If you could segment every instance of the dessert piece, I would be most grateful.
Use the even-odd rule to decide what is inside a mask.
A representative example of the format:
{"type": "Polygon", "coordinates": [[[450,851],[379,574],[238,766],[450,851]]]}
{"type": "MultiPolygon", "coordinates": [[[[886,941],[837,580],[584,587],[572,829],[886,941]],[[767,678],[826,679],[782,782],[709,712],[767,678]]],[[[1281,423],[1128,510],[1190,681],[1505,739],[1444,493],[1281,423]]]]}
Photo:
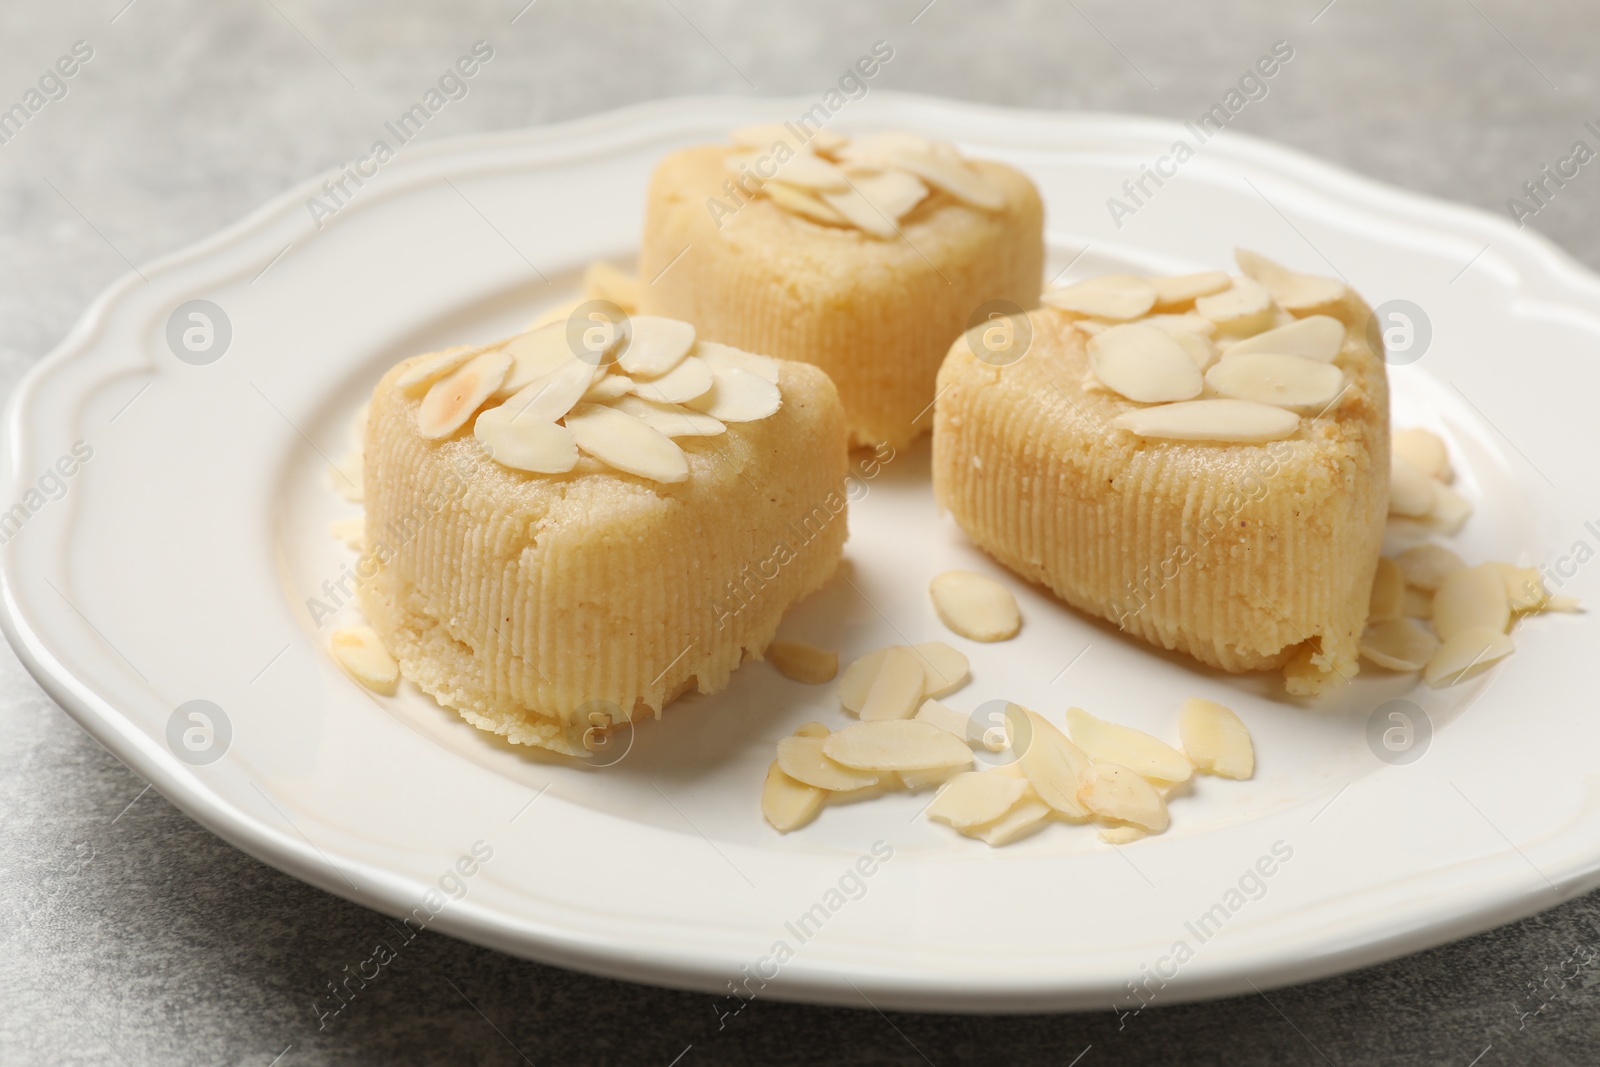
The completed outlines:
{"type": "Polygon", "coordinates": [[[736,130],[735,144],[699,146],[676,152],[660,162],[650,184],[640,258],[640,310],[693,322],[705,338],[820,366],[834,379],[847,414],[852,444],[906,444],[930,425],[936,372],[950,344],[991,301],[1023,309],[1036,306],[1043,260],[1042,205],[1032,182],[1007,164],[963,158],[952,146],[899,132],[851,138],[789,124],[736,130]]]}
{"type": "Polygon", "coordinates": [[[653,712],[691,687],[707,694],[722,689],[744,656],[762,656],[785,610],[832,575],[846,534],[844,417],[833,384],[815,368],[700,341],[685,323],[637,315],[616,332],[554,324],[492,345],[408,360],[388,372],[374,391],[365,447],[366,544],[375,572],[360,584],[364,612],[408,679],[470,722],[510,740],[576,755],[611,725],[653,712]]]}
{"type": "Polygon", "coordinates": [[[1294,274],[1251,253],[1239,253],[1246,277],[1155,279],[1121,276],[1044,293],[1045,307],[1027,314],[1033,344],[1019,359],[997,360],[967,335],[955,343],[939,377],[933,468],[936,495],[976,544],[1025,578],[1042,583],[1074,607],[1113,621],[1130,634],[1230,672],[1284,668],[1289,691],[1308,696],[1354,674],[1384,530],[1390,472],[1387,385],[1383,361],[1367,346],[1367,307],[1343,283],[1294,274]]]}

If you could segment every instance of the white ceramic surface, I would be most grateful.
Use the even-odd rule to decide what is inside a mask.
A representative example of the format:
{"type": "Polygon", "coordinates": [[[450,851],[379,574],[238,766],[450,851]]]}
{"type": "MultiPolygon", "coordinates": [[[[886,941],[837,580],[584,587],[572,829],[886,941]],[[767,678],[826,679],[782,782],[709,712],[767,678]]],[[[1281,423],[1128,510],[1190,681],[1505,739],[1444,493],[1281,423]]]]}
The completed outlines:
{"type": "MultiPolygon", "coordinates": [[[[1225,676],[1150,650],[1014,581],[1027,623],[1017,640],[985,647],[946,634],[924,596],[931,575],[956,565],[1001,575],[932,504],[925,445],[888,462],[851,507],[850,570],[792,613],[780,632],[856,654],[885,644],[946,638],[973,657],[974,682],[948,701],[963,710],[1002,696],[1059,717],[1069,703],[1172,737],[1179,700],[1201,694],[1235,706],[1257,739],[1258,776],[1247,784],[1208,779],[1174,805],[1171,832],[1118,850],[1065,825],[998,852],[918,818],[925,794],[832,808],[807,830],[781,838],[760,819],[756,797],[774,742],[807,718],[843,724],[829,687],[805,687],[751,664],[716,698],[685,698],[606,769],[585,769],[494,742],[413,690],[377,699],[348,681],[320,648],[337,620],[316,624],[306,604],[355,560],[326,533],[329,520],[356,512],[330,492],[328,463],[347,451],[349,419],[384,366],[420,350],[505,334],[574,291],[587,261],[632,253],[649,169],[663,152],[814,101],[686,100],[650,105],[561,126],[405,148],[318,230],[306,205],[324,178],[291,191],[213,239],[144,267],[112,288],[10,398],[2,497],[28,512],[2,546],[5,633],[38,680],[87,730],[207,828],[297,877],[397,917],[447,899],[427,927],[514,953],[610,975],[726,993],[784,942],[792,952],[760,996],[920,1009],[1021,1010],[1119,1007],[1161,1003],[1261,989],[1361,966],[1526,915],[1600,883],[1599,733],[1583,672],[1597,649],[1592,616],[1545,616],[1517,626],[1518,654],[1472,684],[1436,693],[1375,671],[1318,707],[1286,702],[1268,678],[1225,676]],[[1403,766],[1378,760],[1366,740],[1373,710],[1395,697],[1416,702],[1434,731],[1423,757],[1403,766]],[[232,326],[228,350],[203,366],[178,360],[166,337],[174,310],[196,298],[214,302],[232,326]],[[199,698],[226,716],[198,763],[174,709],[199,698]],[[93,452],[68,478],[39,480],[79,440],[93,452]],[[1264,879],[1245,876],[1274,846],[1293,855],[1264,879]],[[893,856],[856,881],[847,872],[877,844],[893,856]],[[820,902],[827,920],[803,941],[793,924],[820,902]],[[449,873],[474,847],[489,860],[449,873]]],[[[1210,142],[1118,229],[1105,201],[1190,131],[1169,122],[994,110],[882,93],[845,106],[839,129],[910,128],[1025,167],[1046,196],[1051,260],[1064,280],[1116,269],[1167,271],[1221,266],[1241,243],[1311,272],[1339,271],[1374,303],[1409,299],[1431,320],[1432,344],[1418,362],[1392,368],[1396,425],[1427,424],[1446,434],[1476,514],[1456,542],[1462,554],[1576,569],[1560,591],[1595,601],[1598,568],[1561,562],[1600,548],[1593,398],[1600,394],[1600,283],[1547,244],[1492,217],[1390,189],[1231,133],[1210,142]]]]}

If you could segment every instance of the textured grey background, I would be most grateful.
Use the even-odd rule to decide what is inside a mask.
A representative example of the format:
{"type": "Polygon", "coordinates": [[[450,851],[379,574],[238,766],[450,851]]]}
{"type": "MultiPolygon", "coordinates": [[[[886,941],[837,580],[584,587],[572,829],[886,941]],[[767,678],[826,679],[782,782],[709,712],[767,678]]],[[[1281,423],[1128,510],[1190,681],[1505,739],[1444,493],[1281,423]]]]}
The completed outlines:
{"type": "MultiPolygon", "coordinates": [[[[492,40],[499,55],[425,137],[565,119],[637,101],[690,93],[815,93],[878,37],[898,49],[874,85],[1019,106],[1191,116],[1216,99],[1275,38],[1295,43],[1294,67],[1231,128],[1270,137],[1388,182],[1498,211],[1544,163],[1554,163],[1600,114],[1595,58],[1600,10],[1579,0],[1531,4],[1486,0],[1151,3],[914,1],[738,5],[727,0],[523,1],[150,0],[0,1],[0,100],[9,105],[76,39],[96,49],[66,98],[48,105],[0,154],[0,389],[57,344],[92,298],[128,267],[212,233],[293,183],[350,157],[474,39],[492,40]]],[[[1119,1027],[1113,1015],[977,1018],[820,1009],[758,1001],[718,1033],[712,999],[561,972],[427,933],[322,1032],[310,1007],[326,982],[388,931],[384,918],[270,870],[206,833],[92,741],[0,650],[0,1063],[482,1063],[1072,1063],[1160,1063],[1592,1063],[1600,1061],[1594,970],[1560,979],[1564,961],[1600,945],[1600,903],[1593,895],[1511,927],[1374,969],[1261,997],[1149,1011],[1119,1027]]],[[[1588,167],[1531,223],[1591,266],[1600,267],[1600,168],[1588,167]]]]}

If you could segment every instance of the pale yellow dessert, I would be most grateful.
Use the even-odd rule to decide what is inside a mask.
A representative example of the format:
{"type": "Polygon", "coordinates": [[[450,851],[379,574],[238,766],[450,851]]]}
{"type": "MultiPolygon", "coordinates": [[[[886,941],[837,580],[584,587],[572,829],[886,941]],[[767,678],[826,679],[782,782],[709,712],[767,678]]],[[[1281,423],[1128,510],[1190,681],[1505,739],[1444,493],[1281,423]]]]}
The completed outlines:
{"type": "Polygon", "coordinates": [[[1240,252],[1244,278],[1216,272],[1162,280],[1120,275],[1045,293],[1045,307],[1026,315],[1032,344],[1019,359],[997,358],[972,334],[954,344],[939,377],[933,468],[936,496],[977,544],[1015,572],[1047,587],[1072,606],[1112,621],[1128,633],[1230,672],[1283,668],[1290,692],[1311,695],[1354,675],[1384,528],[1390,471],[1387,384],[1383,360],[1368,346],[1366,306],[1337,281],[1295,274],[1252,253],[1240,252]]]}
{"type": "Polygon", "coordinates": [[[827,130],[802,129],[792,124],[735,131],[735,144],[698,146],[673,153],[660,163],[650,183],[640,258],[640,309],[690,321],[708,338],[821,367],[834,379],[846,410],[852,444],[905,444],[929,427],[937,369],[951,343],[992,301],[1023,309],[1036,306],[1043,259],[1041,200],[1029,178],[1007,164],[964,158],[949,145],[906,134],[878,134],[849,140],[827,130]]]}
{"type": "Polygon", "coordinates": [[[362,608],[406,678],[475,725],[517,742],[580,755],[598,731],[653,713],[684,691],[717,692],[744,658],[762,656],[787,608],[833,574],[846,534],[844,416],[831,381],[815,368],[699,341],[687,323],[636,315],[626,335],[599,341],[595,352],[572,356],[565,322],[486,347],[459,349],[405,361],[386,374],[374,391],[365,439],[365,550],[377,573],[362,576],[362,608]]]}

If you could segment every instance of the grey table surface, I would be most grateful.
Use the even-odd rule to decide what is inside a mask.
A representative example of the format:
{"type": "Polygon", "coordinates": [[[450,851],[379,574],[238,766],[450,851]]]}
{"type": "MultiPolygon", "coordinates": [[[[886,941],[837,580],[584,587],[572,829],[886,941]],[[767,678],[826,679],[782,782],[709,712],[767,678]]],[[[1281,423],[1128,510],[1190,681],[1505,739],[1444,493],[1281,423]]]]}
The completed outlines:
{"type": "MultiPolygon", "coordinates": [[[[289,0],[100,0],[43,4],[4,0],[0,10],[0,103],[11,104],[80,39],[95,52],[67,88],[0,150],[0,381],[5,389],[59,342],[96,294],[130,267],[216,231],[290,185],[344,160],[472,40],[492,40],[498,58],[426,137],[538,124],[677,94],[815,93],[879,37],[897,48],[876,86],[1014,106],[1194,117],[1276,39],[1293,42],[1295,65],[1231,128],[1274,139],[1383,181],[1495,211],[1580,139],[1595,143],[1600,8],[1582,1],[1424,0],[1403,5],[1364,0],[1207,0],[1190,4],[928,0],[742,5],[726,0],[459,0],[447,3],[289,0]]],[[[713,997],[582,976],[429,934],[324,1028],[312,1007],[332,975],[387,931],[384,917],[300,883],[211,836],[88,737],[37,687],[9,651],[0,652],[0,1063],[256,1064],[437,1063],[709,1064],[714,1063],[1309,1063],[1600,1063],[1595,973],[1562,978],[1563,963],[1600,942],[1600,897],[1590,895],[1482,936],[1327,981],[1224,1001],[1153,1009],[1121,1023],[1113,1014],[972,1017],[822,1008],[758,1001],[720,1031],[713,997]]],[[[1585,170],[1528,223],[1592,267],[1600,267],[1600,174],[1585,170]]]]}

